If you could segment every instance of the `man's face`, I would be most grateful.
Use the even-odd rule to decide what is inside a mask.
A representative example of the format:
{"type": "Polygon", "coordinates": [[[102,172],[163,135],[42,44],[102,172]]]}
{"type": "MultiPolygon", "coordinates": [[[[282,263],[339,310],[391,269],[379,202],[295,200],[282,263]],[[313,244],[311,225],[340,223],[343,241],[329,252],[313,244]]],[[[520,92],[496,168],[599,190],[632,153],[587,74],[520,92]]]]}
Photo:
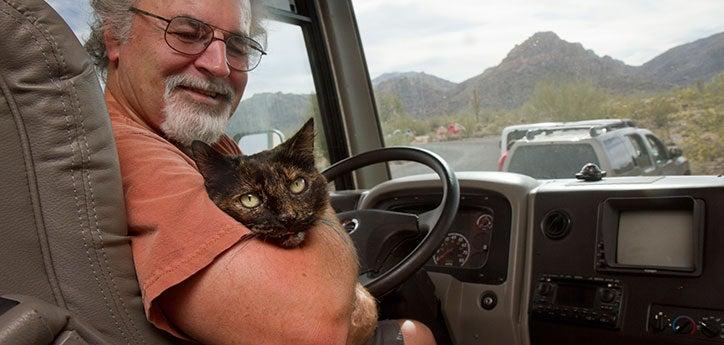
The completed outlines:
{"type": "MultiPolygon", "coordinates": [[[[141,119],[156,130],[160,130],[169,138],[188,146],[192,140],[215,141],[222,132],[229,117],[239,102],[247,81],[247,73],[229,68],[226,62],[226,48],[224,42],[214,39],[205,51],[197,55],[188,55],[177,52],[168,46],[164,38],[165,21],[134,13],[131,36],[127,42],[118,46],[116,56],[110,48],[109,55],[112,64],[117,56],[117,67],[114,78],[118,81],[108,87],[120,88],[121,95],[114,89],[115,98],[121,97],[141,119]]],[[[248,35],[250,19],[248,0],[221,0],[209,1],[187,0],[171,0],[161,1],[139,0],[136,7],[168,19],[178,16],[188,16],[230,32],[248,35]]],[[[217,30],[214,37],[223,38],[223,34],[217,30]]]]}

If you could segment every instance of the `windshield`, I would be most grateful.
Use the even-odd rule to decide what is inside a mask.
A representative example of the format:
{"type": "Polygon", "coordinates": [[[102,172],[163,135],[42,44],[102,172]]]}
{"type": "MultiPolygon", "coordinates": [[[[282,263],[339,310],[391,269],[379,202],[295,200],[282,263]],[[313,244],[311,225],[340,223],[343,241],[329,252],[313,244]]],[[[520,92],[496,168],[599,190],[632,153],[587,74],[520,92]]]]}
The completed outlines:
{"type": "MultiPolygon", "coordinates": [[[[351,0],[373,89],[380,132],[371,133],[368,128],[347,128],[348,138],[326,138],[340,131],[341,127],[328,128],[328,118],[320,115],[340,113],[331,106],[340,100],[320,97],[318,88],[325,82],[312,78],[321,69],[310,66],[310,55],[316,54],[306,19],[294,14],[285,21],[268,20],[267,54],[257,69],[251,72],[245,93],[226,132],[241,145],[250,140],[256,149],[241,148],[250,153],[289,137],[311,116],[324,126],[317,125],[317,165],[322,168],[347,155],[349,136],[376,137],[379,133],[385,146],[408,145],[431,150],[443,157],[457,171],[486,171],[509,170],[510,148],[516,143],[530,142],[550,128],[574,127],[591,129],[591,135],[576,140],[591,140],[592,135],[621,131],[610,151],[596,150],[595,155],[618,154],[614,157],[594,157],[601,169],[623,175],[721,174],[724,170],[724,66],[721,61],[724,54],[724,1],[670,1],[624,0],[575,3],[564,1],[521,1],[351,0]],[[622,134],[625,126],[651,130],[651,135],[622,134]]],[[[90,10],[87,1],[49,0],[83,41],[87,36],[90,10]]],[[[388,164],[392,178],[431,171],[420,164],[395,162],[388,164]]],[[[543,146],[537,150],[540,162],[555,161],[555,148],[543,146]]],[[[295,12],[293,2],[267,1],[276,10],[295,12]]],[[[581,167],[589,161],[570,162],[581,167]]]]}
{"type": "MultiPolygon", "coordinates": [[[[724,169],[724,67],[721,63],[724,43],[724,2],[622,1],[589,2],[465,1],[353,0],[374,90],[380,124],[386,146],[409,145],[432,150],[447,160],[456,171],[508,170],[540,178],[571,178],[587,162],[603,164],[601,168],[625,175],[720,174],[724,169]],[[611,152],[622,157],[604,159],[582,145],[539,145],[527,148],[508,165],[507,151],[515,141],[529,141],[525,134],[533,129],[570,124],[577,120],[630,120],[606,128],[606,121],[590,122],[583,125],[612,131],[629,125],[650,130],[665,147],[646,139],[636,141],[640,146],[619,144],[633,140],[623,135],[613,141],[618,144],[611,152]],[[681,155],[667,153],[675,147],[683,150],[681,155]]],[[[389,164],[393,177],[402,176],[425,171],[411,163],[389,164]]]]}

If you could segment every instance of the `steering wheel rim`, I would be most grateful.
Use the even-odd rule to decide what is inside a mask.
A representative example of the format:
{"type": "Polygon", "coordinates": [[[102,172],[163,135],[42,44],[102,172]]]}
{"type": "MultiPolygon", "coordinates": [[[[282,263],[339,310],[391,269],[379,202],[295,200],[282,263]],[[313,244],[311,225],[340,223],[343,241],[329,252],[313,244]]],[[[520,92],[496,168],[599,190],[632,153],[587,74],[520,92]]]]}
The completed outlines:
{"type": "MultiPolygon", "coordinates": [[[[442,182],[443,192],[440,204],[432,211],[428,212],[433,217],[427,221],[433,224],[421,242],[404,258],[388,270],[374,277],[368,273],[362,273],[359,278],[360,282],[369,290],[372,295],[379,297],[389,292],[409,278],[425,264],[441,244],[454,220],[459,205],[460,193],[458,181],[453,171],[445,161],[438,155],[428,150],[412,147],[391,147],[372,150],[342,160],[325,169],[322,173],[330,182],[341,175],[374,164],[397,160],[412,161],[420,163],[429,167],[435,171],[442,182]]],[[[359,244],[355,244],[359,249],[359,244]]]]}

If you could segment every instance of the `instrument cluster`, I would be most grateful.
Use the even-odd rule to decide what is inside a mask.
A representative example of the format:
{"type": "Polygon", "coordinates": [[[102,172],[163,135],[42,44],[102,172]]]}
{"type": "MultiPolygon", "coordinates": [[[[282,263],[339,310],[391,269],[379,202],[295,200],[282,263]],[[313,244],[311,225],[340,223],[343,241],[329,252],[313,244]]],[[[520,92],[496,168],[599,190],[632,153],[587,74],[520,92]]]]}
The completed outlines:
{"type": "Polygon", "coordinates": [[[432,258],[432,265],[446,267],[479,268],[485,266],[490,250],[490,243],[495,222],[495,215],[492,209],[486,207],[479,210],[471,209],[463,210],[458,213],[452,228],[437,251],[432,258]]]}
{"type": "MultiPolygon", "coordinates": [[[[426,270],[449,274],[462,281],[474,283],[499,284],[503,283],[507,277],[508,258],[510,245],[511,209],[509,201],[501,194],[486,190],[463,190],[459,208],[455,219],[444,240],[425,266],[426,270]]],[[[409,195],[395,195],[377,205],[378,208],[409,213],[421,214],[434,208],[439,202],[440,195],[430,195],[413,194],[409,195]]]]}

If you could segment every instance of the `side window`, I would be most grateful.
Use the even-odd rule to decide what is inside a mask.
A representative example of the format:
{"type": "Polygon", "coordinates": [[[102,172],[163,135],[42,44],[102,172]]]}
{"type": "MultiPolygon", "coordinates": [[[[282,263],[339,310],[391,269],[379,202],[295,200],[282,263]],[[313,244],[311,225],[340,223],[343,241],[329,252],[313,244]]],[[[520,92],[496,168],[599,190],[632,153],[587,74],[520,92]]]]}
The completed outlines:
{"type": "Polygon", "coordinates": [[[604,147],[612,166],[611,168],[618,174],[626,173],[634,168],[634,163],[631,157],[631,153],[623,140],[618,137],[613,137],[603,141],[604,147]]]}
{"type": "Polygon", "coordinates": [[[652,166],[651,160],[645,145],[641,137],[637,135],[626,135],[634,149],[634,160],[639,167],[646,169],[652,166]]]}
{"type": "Polygon", "coordinates": [[[668,158],[666,148],[660,140],[652,135],[647,135],[646,138],[650,145],[652,149],[655,160],[659,163],[665,162],[668,158]]]}
{"type": "Polygon", "coordinates": [[[315,154],[318,169],[322,169],[330,164],[311,68],[304,36],[301,26],[270,20],[265,24],[268,32],[267,47],[268,55],[264,56],[258,67],[249,73],[246,91],[226,130],[227,134],[239,144],[243,152],[252,154],[268,147],[268,143],[278,144],[282,140],[290,138],[310,117],[315,119],[315,154]]]}

